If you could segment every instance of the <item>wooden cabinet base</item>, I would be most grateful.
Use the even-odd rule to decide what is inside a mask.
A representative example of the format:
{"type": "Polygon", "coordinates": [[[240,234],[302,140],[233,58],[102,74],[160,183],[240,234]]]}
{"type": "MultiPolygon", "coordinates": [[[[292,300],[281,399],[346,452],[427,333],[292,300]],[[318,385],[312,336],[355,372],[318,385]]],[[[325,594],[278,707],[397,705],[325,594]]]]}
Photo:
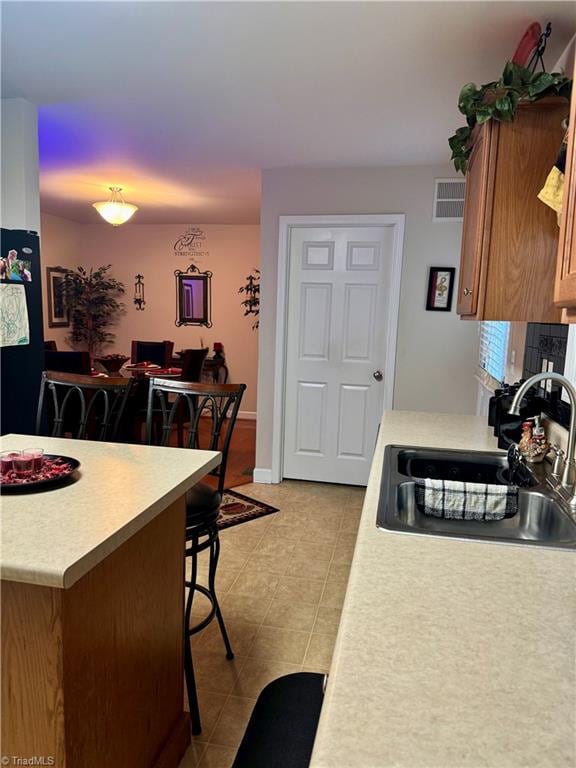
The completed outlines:
{"type": "Polygon", "coordinates": [[[44,758],[45,764],[65,768],[177,768],[190,740],[189,722],[183,708],[184,499],[173,504],[67,590],[2,581],[2,755],[44,758]]]}
{"type": "Polygon", "coordinates": [[[188,713],[181,713],[175,725],[160,754],[154,763],[154,768],[172,768],[179,765],[183,756],[187,749],[190,742],[190,734],[191,730],[190,721],[190,717],[188,713]]]}

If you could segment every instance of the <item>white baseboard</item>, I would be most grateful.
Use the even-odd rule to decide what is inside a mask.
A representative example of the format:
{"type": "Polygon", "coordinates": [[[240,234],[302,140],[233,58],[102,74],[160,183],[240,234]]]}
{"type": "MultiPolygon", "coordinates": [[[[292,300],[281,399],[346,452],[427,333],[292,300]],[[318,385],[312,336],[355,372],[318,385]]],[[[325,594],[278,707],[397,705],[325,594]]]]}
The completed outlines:
{"type": "Polygon", "coordinates": [[[253,483],[272,484],[272,469],[255,468],[253,472],[253,483]]]}
{"type": "Polygon", "coordinates": [[[240,410],[237,415],[238,420],[239,419],[252,420],[256,420],[256,416],[257,416],[256,412],[244,411],[240,410]]]}

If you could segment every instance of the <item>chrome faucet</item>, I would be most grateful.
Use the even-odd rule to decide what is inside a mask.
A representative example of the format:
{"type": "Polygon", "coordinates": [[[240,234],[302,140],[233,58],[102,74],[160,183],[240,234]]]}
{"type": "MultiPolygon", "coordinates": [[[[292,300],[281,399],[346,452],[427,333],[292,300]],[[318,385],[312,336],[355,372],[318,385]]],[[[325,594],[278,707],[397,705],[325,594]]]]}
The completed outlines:
{"type": "Polygon", "coordinates": [[[561,485],[572,490],[570,503],[572,507],[576,507],[576,497],[574,490],[576,479],[575,453],[576,447],[576,390],[572,383],[563,375],[552,372],[544,372],[535,375],[526,380],[517,391],[509,411],[511,415],[520,415],[520,404],[523,397],[530,388],[542,381],[551,380],[557,382],[562,385],[568,394],[570,402],[571,410],[567,449],[564,467],[561,478],[561,485]]]}

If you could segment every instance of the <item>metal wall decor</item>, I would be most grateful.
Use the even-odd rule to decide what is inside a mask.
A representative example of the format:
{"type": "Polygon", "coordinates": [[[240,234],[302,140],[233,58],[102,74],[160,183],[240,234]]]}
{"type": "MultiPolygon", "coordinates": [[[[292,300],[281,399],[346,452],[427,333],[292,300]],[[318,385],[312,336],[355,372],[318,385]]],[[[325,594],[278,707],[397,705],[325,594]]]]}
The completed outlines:
{"type": "Polygon", "coordinates": [[[246,277],[246,284],[240,287],[238,292],[246,295],[246,297],[241,303],[244,308],[244,316],[254,315],[255,319],[252,326],[253,330],[258,329],[259,325],[260,284],[260,270],[255,268],[252,273],[246,277]]]}
{"type": "Polygon", "coordinates": [[[136,307],[136,310],[143,311],[146,304],[144,294],[144,277],[140,274],[135,275],[134,297],[133,301],[136,307]]]}
{"type": "Polygon", "coordinates": [[[211,314],[211,285],[212,271],[207,271],[202,272],[192,263],[186,271],[175,270],[176,286],[176,326],[189,325],[196,325],[208,327],[212,327],[211,314]]]}

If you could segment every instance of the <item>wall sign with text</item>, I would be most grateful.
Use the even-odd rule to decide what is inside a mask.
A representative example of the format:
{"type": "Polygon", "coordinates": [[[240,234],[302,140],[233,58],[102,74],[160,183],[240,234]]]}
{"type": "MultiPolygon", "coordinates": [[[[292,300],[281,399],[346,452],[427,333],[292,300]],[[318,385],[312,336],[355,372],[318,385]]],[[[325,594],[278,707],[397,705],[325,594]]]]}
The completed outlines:
{"type": "Polygon", "coordinates": [[[205,250],[206,235],[204,231],[197,227],[190,226],[175,242],[173,246],[174,255],[178,257],[186,256],[193,263],[198,263],[201,258],[209,256],[209,251],[205,250]]]}

